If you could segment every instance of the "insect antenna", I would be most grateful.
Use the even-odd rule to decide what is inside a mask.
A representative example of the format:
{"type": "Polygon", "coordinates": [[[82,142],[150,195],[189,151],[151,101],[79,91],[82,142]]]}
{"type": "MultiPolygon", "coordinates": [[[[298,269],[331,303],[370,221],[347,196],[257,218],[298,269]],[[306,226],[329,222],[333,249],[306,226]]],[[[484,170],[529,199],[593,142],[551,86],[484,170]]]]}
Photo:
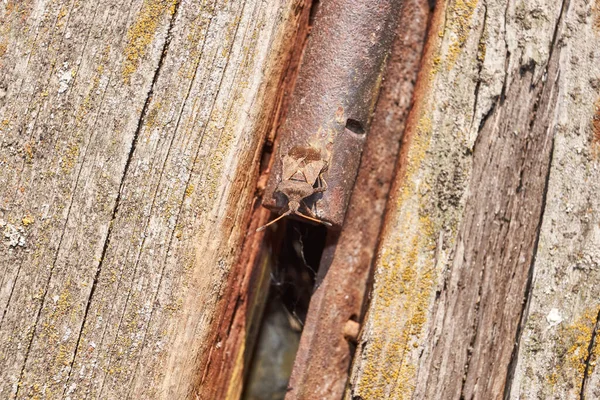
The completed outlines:
{"type": "Polygon", "coordinates": [[[281,219],[291,214],[291,210],[288,210],[288,211],[281,215],[275,219],[260,227],[256,229],[256,232],[258,232],[262,231],[268,227],[269,226],[281,219]]]}
{"type": "Polygon", "coordinates": [[[308,220],[316,222],[324,225],[330,227],[332,226],[332,224],[328,222],[311,217],[299,212],[294,213],[308,220]]]}

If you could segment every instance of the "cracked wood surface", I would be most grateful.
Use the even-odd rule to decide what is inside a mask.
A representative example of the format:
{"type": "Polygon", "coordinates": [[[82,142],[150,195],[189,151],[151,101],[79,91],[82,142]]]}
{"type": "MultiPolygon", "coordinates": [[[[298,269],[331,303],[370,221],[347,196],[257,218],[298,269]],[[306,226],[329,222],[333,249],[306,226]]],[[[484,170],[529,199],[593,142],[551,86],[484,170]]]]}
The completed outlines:
{"type": "Polygon", "coordinates": [[[199,363],[217,343],[208,341],[229,270],[238,256],[252,203],[262,142],[275,108],[277,92],[296,29],[300,1],[101,0],[97,1],[10,0],[0,3],[0,222],[4,234],[0,246],[0,398],[192,398],[201,374],[199,363]]]}
{"type": "Polygon", "coordinates": [[[404,137],[399,167],[379,247],[369,309],[357,349],[347,396],[351,398],[537,399],[556,398],[598,398],[600,374],[595,368],[600,349],[596,333],[598,326],[600,262],[598,221],[600,112],[599,91],[600,66],[598,2],[579,0],[561,1],[451,0],[437,2],[423,66],[417,84],[415,102],[404,137]]]}
{"type": "Polygon", "coordinates": [[[600,304],[600,123],[600,2],[569,1],[565,15],[565,35],[560,62],[561,77],[560,84],[561,91],[553,156],[545,210],[533,272],[528,311],[519,347],[514,379],[510,393],[510,399],[543,398],[568,399],[600,399],[600,369],[596,368],[600,355],[600,347],[597,336],[600,304]]]}
{"type": "Polygon", "coordinates": [[[428,0],[408,0],[403,3],[395,38],[387,63],[381,88],[363,153],[360,167],[346,214],[341,236],[332,236],[326,240],[333,246],[327,245],[319,267],[315,289],[313,293],[285,399],[341,399],[346,388],[354,347],[342,333],[345,324],[352,318],[361,322],[372,262],[395,167],[393,161],[398,155],[400,141],[410,106],[431,12],[428,0]]]}

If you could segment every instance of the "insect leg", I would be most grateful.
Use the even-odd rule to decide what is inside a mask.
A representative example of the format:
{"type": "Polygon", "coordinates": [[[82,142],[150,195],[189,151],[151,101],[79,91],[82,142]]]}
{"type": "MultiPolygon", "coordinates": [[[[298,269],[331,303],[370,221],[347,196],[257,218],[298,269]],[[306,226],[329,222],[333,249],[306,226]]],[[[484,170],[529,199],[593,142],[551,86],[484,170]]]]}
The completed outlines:
{"type": "Polygon", "coordinates": [[[328,186],[323,176],[323,173],[321,172],[318,177],[319,181],[319,186],[316,188],[315,189],[316,192],[324,192],[327,190],[328,186]]]}
{"type": "Polygon", "coordinates": [[[304,207],[307,212],[308,215],[314,218],[317,218],[316,214],[312,211],[304,201],[301,202],[301,203],[304,207]]]}

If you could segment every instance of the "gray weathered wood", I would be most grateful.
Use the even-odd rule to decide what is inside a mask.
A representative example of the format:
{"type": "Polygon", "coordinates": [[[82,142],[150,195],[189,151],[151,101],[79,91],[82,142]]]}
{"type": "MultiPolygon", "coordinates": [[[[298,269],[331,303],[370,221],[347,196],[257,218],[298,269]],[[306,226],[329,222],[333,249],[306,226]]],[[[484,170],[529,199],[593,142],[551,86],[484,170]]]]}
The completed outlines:
{"type": "Polygon", "coordinates": [[[378,253],[372,297],[353,368],[349,397],[372,398],[442,398],[446,399],[551,398],[598,397],[598,377],[594,367],[598,354],[596,337],[599,293],[597,264],[599,240],[597,233],[598,161],[593,131],[598,128],[598,64],[598,6],[584,0],[516,2],[501,0],[476,1],[449,0],[438,2],[423,68],[402,149],[400,166],[378,253]]]}
{"type": "Polygon", "coordinates": [[[0,3],[0,164],[0,220],[4,234],[0,250],[0,358],[0,397],[191,398],[199,377],[198,364],[217,343],[206,342],[216,304],[229,269],[238,254],[254,190],[261,143],[275,104],[277,90],[296,27],[296,2],[262,1],[111,0],[58,2],[49,0],[9,1],[0,3]]]}
{"type": "Polygon", "coordinates": [[[570,0],[565,13],[566,28],[560,62],[560,95],[554,150],[547,197],[533,274],[528,313],[520,343],[513,384],[510,393],[511,399],[542,398],[565,399],[579,398],[592,399],[600,398],[600,371],[596,367],[600,353],[597,336],[600,305],[600,160],[598,156],[600,133],[600,50],[600,3],[570,0]]]}

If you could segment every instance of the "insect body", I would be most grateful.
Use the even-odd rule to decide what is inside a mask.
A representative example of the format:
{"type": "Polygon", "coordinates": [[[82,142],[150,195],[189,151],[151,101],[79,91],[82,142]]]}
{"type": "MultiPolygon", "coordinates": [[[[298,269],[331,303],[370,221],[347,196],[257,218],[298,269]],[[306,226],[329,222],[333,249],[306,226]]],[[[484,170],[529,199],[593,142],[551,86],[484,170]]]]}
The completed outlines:
{"type": "Polygon", "coordinates": [[[284,195],[288,200],[287,206],[288,210],[277,218],[265,225],[257,229],[257,231],[263,230],[268,226],[289,215],[296,215],[308,220],[330,226],[332,225],[325,221],[319,220],[306,203],[309,197],[316,193],[327,191],[327,184],[322,174],[327,171],[328,163],[322,153],[313,147],[300,147],[298,146],[291,149],[288,153],[282,160],[282,180],[277,186],[274,193],[284,195]],[[304,214],[301,209],[305,210],[308,215],[304,214]]]}

